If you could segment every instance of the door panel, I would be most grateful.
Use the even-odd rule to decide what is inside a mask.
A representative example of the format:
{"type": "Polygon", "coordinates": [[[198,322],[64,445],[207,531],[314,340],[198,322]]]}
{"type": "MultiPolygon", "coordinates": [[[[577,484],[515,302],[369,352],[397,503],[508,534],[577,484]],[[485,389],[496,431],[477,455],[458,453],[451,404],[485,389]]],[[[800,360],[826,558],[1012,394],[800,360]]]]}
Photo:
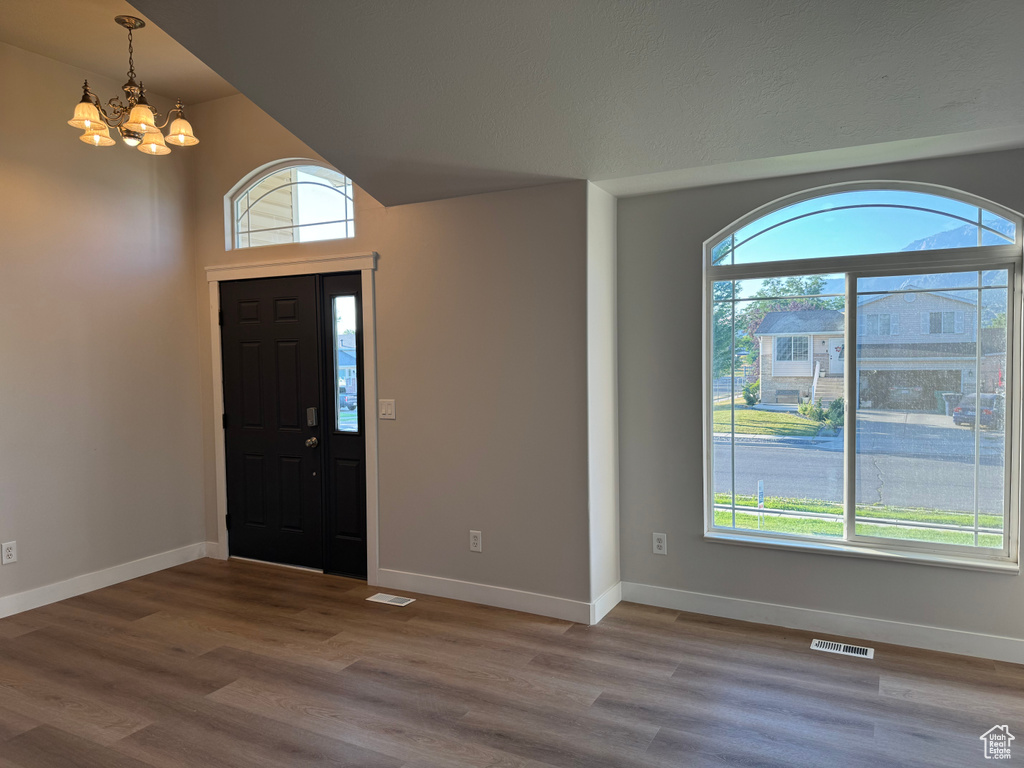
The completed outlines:
{"type": "Polygon", "coordinates": [[[300,362],[300,347],[297,340],[277,341],[277,357],[276,361],[278,385],[278,428],[300,429],[299,412],[304,412],[299,394],[299,384],[302,377],[299,370],[300,362]]]}
{"type": "Polygon", "coordinates": [[[324,276],[322,305],[325,313],[325,358],[331,371],[325,378],[327,387],[324,400],[331,412],[323,418],[325,446],[328,458],[327,469],[325,571],[360,578],[366,578],[365,453],[365,413],[363,393],[363,349],[361,319],[361,276],[357,273],[324,276]]]}
{"type": "Polygon", "coordinates": [[[229,548],[232,555],[315,568],[323,568],[323,525],[321,449],[305,445],[309,437],[319,438],[320,427],[307,427],[306,408],[320,407],[322,395],[316,276],[225,282],[221,284],[222,330],[229,527],[229,548]]]}
{"type": "Polygon", "coordinates": [[[265,491],[266,483],[264,469],[264,456],[256,454],[244,454],[244,489],[242,513],[241,517],[247,526],[266,526],[266,510],[265,491]]]}
{"type": "Polygon", "coordinates": [[[334,516],[333,534],[337,536],[362,541],[364,536],[365,515],[361,514],[364,503],[362,491],[365,468],[362,461],[346,459],[335,459],[331,479],[336,502],[334,516]]]}

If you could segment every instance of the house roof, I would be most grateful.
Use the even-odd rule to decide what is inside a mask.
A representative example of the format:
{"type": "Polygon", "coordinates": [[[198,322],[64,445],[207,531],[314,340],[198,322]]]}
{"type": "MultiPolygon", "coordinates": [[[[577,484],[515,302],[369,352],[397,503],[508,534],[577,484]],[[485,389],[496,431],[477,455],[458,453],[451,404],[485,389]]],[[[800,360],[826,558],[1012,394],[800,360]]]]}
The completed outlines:
{"type": "Polygon", "coordinates": [[[844,313],[831,309],[822,310],[803,310],[767,313],[756,331],[756,336],[788,334],[839,333],[844,332],[844,313]]]}

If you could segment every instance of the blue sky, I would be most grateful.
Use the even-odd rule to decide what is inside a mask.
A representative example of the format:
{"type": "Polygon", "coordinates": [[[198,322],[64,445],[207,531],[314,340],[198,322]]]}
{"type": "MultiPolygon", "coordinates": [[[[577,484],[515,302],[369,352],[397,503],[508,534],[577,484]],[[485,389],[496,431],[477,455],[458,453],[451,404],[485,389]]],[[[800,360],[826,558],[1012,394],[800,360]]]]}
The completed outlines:
{"type": "MultiPolygon", "coordinates": [[[[828,195],[801,202],[773,212],[737,231],[736,264],[900,251],[915,241],[965,226],[963,220],[949,216],[954,215],[972,221],[977,221],[978,208],[955,200],[917,192],[889,190],[862,190],[828,195]],[[922,211],[899,208],[861,208],[849,210],[834,210],[843,206],[864,204],[913,206],[930,210],[922,211]],[[796,216],[812,212],[816,214],[764,231],[769,227],[796,216]]],[[[952,247],[977,245],[976,230],[964,233],[963,242],[957,241],[952,247]]],[[[984,219],[987,224],[996,223],[1003,230],[1011,223],[986,211],[984,219]]]]}

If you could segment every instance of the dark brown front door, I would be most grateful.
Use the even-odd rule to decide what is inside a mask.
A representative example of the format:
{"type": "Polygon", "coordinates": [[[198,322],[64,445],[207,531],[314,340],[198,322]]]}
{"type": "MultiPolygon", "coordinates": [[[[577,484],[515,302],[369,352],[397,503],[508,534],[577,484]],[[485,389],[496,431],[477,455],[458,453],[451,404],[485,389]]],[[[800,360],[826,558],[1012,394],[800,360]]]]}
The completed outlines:
{"type": "Polygon", "coordinates": [[[317,279],[313,276],[222,282],[221,291],[229,545],[231,555],[322,569],[323,559],[322,467],[319,426],[311,426],[312,414],[321,412],[322,382],[320,378],[317,279]]]}
{"type": "Polygon", "coordinates": [[[346,273],[222,282],[221,296],[229,548],[230,555],[308,567],[361,578],[366,577],[365,428],[367,413],[364,407],[361,275],[346,273]]]}

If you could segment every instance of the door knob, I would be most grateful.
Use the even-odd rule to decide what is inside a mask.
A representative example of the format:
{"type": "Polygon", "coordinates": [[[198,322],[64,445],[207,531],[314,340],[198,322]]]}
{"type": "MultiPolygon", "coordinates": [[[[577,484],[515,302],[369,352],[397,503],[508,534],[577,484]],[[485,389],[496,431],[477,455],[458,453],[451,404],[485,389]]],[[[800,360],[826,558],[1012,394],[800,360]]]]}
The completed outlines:
{"type": "Polygon", "coordinates": [[[314,448],[318,446],[318,441],[317,437],[309,437],[305,442],[306,447],[310,448],[314,448]]]}

